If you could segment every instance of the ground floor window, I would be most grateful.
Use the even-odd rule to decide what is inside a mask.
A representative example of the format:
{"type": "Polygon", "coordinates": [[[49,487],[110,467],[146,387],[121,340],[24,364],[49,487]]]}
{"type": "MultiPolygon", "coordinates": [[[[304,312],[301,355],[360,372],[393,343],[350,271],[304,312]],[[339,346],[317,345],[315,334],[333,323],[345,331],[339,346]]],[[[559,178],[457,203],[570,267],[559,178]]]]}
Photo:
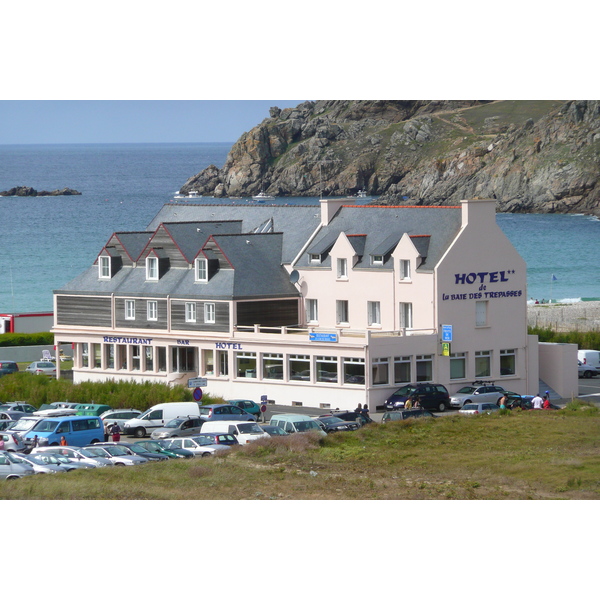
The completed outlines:
{"type": "Polygon", "coordinates": [[[263,379],[283,379],[283,354],[263,354],[263,379]]]}
{"type": "Polygon", "coordinates": [[[373,359],[372,364],[372,381],[373,385],[387,385],[389,382],[389,358],[379,358],[377,359],[373,359]]]}
{"type": "Polygon", "coordinates": [[[81,363],[82,367],[88,367],[89,365],[89,344],[87,343],[82,343],[81,346],[81,363]]]}
{"type": "Polygon", "coordinates": [[[105,348],[105,368],[110,369],[114,369],[115,365],[115,348],[114,344],[106,344],[104,348],[105,348]]]}
{"type": "Polygon", "coordinates": [[[153,371],[154,369],[153,348],[150,346],[143,346],[144,368],[144,370],[149,371],[153,371]]]}
{"type": "Polygon", "coordinates": [[[172,364],[173,372],[187,372],[194,371],[196,363],[195,348],[191,347],[172,347],[172,364]]]}
{"type": "Polygon", "coordinates": [[[94,365],[93,363],[94,368],[101,369],[102,367],[102,358],[101,354],[102,350],[101,344],[92,344],[93,359],[94,363],[94,365]]]}
{"type": "Polygon", "coordinates": [[[228,376],[229,372],[229,361],[228,352],[224,351],[217,351],[219,368],[219,375],[224,376],[228,376]]]}
{"type": "Polygon", "coordinates": [[[301,381],[310,381],[310,356],[306,355],[290,355],[288,363],[290,380],[301,381]]]}
{"type": "Polygon", "coordinates": [[[416,376],[417,382],[426,381],[431,381],[433,377],[433,355],[416,355],[416,376]]]}
{"type": "Polygon", "coordinates": [[[343,366],[344,382],[350,384],[365,385],[365,362],[363,358],[342,358],[343,366]]]}
{"type": "Polygon", "coordinates": [[[399,356],[394,358],[394,383],[398,384],[401,383],[407,383],[411,381],[411,356],[399,356]]]}
{"type": "Polygon", "coordinates": [[[491,376],[491,351],[475,351],[475,374],[476,378],[487,377],[491,376]]]}
{"type": "Polygon", "coordinates": [[[512,375],[516,374],[516,349],[508,349],[506,350],[500,350],[500,372],[501,376],[512,375]]]}
{"type": "Polygon", "coordinates": [[[132,351],[132,370],[140,371],[141,367],[141,350],[140,346],[135,345],[131,347],[132,351]]]}
{"type": "Polygon", "coordinates": [[[158,368],[158,372],[167,372],[167,350],[165,346],[160,346],[156,348],[158,368]]]}
{"type": "Polygon", "coordinates": [[[252,352],[238,352],[236,355],[236,367],[237,377],[241,377],[256,378],[256,374],[257,362],[256,353],[252,352]]]}
{"type": "Polygon", "coordinates": [[[117,345],[116,350],[117,351],[116,356],[116,364],[119,370],[127,370],[128,366],[127,351],[127,345],[117,345]]]}
{"type": "Polygon", "coordinates": [[[466,378],[466,355],[465,351],[460,353],[450,353],[450,379],[462,379],[466,378]]]}
{"type": "Polygon", "coordinates": [[[338,373],[337,358],[329,356],[316,356],[316,380],[320,382],[337,383],[338,379],[338,373]]]}
{"type": "Polygon", "coordinates": [[[214,350],[202,350],[202,355],[203,375],[214,375],[214,350]]]}

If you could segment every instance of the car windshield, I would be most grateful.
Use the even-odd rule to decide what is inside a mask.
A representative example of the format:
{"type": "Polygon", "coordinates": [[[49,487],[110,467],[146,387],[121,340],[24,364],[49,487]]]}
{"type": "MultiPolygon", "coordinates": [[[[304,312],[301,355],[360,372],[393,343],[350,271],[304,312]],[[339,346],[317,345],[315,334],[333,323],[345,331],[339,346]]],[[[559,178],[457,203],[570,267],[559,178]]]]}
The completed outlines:
{"type": "Polygon", "coordinates": [[[60,454],[55,454],[57,455],[54,455],[59,462],[67,464],[73,462],[66,456],[64,456],[60,454]]]}
{"type": "Polygon", "coordinates": [[[82,454],[87,457],[106,457],[106,454],[104,450],[100,448],[93,448],[90,447],[86,448],[82,448],[78,451],[82,454]]]}
{"type": "Polygon", "coordinates": [[[190,439],[199,445],[208,445],[213,444],[215,443],[213,438],[209,436],[204,436],[200,435],[202,436],[196,436],[190,439]]]}
{"type": "Polygon", "coordinates": [[[175,418],[168,422],[165,426],[167,428],[176,428],[178,427],[185,422],[185,419],[177,418],[175,418]]]}
{"type": "Polygon", "coordinates": [[[477,404],[468,404],[464,406],[462,410],[467,411],[479,410],[479,405],[477,404]]]}
{"type": "Polygon", "coordinates": [[[49,461],[43,460],[45,459],[40,456],[42,455],[28,455],[27,461],[30,461],[34,463],[40,465],[44,465],[51,461],[49,461]]]}
{"type": "Polygon", "coordinates": [[[406,396],[410,395],[416,391],[416,387],[411,385],[405,385],[392,394],[395,396],[406,396]]]}
{"type": "Polygon", "coordinates": [[[323,417],[319,419],[321,421],[326,424],[333,424],[337,423],[344,422],[341,418],[331,416],[333,417],[323,417]]]}
{"type": "Polygon", "coordinates": [[[54,364],[53,363],[43,362],[39,362],[34,365],[38,368],[54,368],[54,364]]]}
{"type": "Polygon", "coordinates": [[[30,459],[34,457],[43,463],[48,464],[61,464],[61,462],[55,455],[48,453],[42,453],[34,455],[30,455],[30,459]]]}
{"type": "Polygon", "coordinates": [[[217,440],[229,442],[235,442],[235,440],[236,440],[234,436],[230,434],[220,434],[215,436],[216,441],[217,440]]]}
{"type": "Polygon", "coordinates": [[[127,446],[127,447],[132,451],[136,453],[142,452],[147,452],[147,449],[140,445],[136,443],[132,443],[127,446]]]}
{"type": "Polygon", "coordinates": [[[58,424],[58,421],[46,420],[42,420],[33,427],[32,431],[47,432],[51,432],[55,430],[58,424]]]}
{"type": "Polygon", "coordinates": [[[26,431],[32,428],[37,422],[36,420],[25,419],[21,419],[16,421],[14,426],[11,429],[15,431],[26,431]]]}
{"type": "Polygon", "coordinates": [[[113,456],[124,456],[129,454],[125,448],[120,446],[104,446],[105,450],[110,454],[113,456]]]}
{"type": "Polygon", "coordinates": [[[305,421],[295,422],[294,425],[298,432],[303,432],[315,429],[318,430],[320,429],[319,425],[314,421],[310,420],[311,421],[305,421]]]}
{"type": "Polygon", "coordinates": [[[457,393],[462,394],[471,394],[475,392],[477,388],[476,388],[472,386],[466,386],[460,389],[459,389],[457,393]]]}
{"type": "Polygon", "coordinates": [[[145,450],[156,451],[162,451],[163,447],[162,446],[159,442],[151,441],[147,441],[142,444],[138,444],[142,446],[143,446],[145,450]]]}
{"type": "Polygon", "coordinates": [[[253,433],[261,434],[265,432],[255,423],[249,422],[250,423],[239,424],[238,427],[239,431],[246,434],[253,433]]]}

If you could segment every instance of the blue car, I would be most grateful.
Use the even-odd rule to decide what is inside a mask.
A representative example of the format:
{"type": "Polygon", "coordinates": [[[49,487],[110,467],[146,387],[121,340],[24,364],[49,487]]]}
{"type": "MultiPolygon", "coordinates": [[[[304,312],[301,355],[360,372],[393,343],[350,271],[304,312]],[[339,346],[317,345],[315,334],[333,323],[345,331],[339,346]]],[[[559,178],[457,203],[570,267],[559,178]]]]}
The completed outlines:
{"type": "Polygon", "coordinates": [[[256,421],[256,417],[248,412],[234,405],[228,404],[212,404],[210,405],[204,405],[199,407],[200,414],[200,418],[205,421],[224,420],[249,421],[256,421]]]}
{"type": "Polygon", "coordinates": [[[233,400],[228,400],[227,402],[232,405],[236,406],[249,413],[256,416],[257,420],[261,413],[261,408],[259,404],[251,400],[241,399],[235,399],[233,400]]]}

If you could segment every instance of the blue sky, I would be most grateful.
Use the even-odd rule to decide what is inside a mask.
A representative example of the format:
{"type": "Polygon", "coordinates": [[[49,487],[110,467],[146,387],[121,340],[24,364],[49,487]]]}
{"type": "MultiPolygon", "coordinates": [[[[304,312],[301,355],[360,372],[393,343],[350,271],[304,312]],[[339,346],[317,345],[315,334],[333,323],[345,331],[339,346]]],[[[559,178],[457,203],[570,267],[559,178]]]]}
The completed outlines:
{"type": "Polygon", "coordinates": [[[269,108],[275,106],[282,108],[297,106],[304,100],[0,100],[0,144],[91,143],[150,143],[173,142],[235,142],[242,134],[269,117],[269,108]]]}

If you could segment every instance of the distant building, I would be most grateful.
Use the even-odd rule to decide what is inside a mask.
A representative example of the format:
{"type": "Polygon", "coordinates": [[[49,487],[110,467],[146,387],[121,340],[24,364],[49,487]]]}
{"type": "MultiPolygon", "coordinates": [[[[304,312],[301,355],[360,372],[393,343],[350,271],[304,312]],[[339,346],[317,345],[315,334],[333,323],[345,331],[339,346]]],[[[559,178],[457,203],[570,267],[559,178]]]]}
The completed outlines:
{"type": "Polygon", "coordinates": [[[54,321],[54,315],[51,311],[46,313],[4,313],[0,314],[0,334],[9,333],[29,333],[50,332],[54,321]]]}
{"type": "Polygon", "coordinates": [[[74,381],[120,379],[187,385],[188,379],[199,376],[208,379],[206,391],[229,398],[259,399],[263,394],[279,404],[348,409],[366,401],[372,410],[406,382],[432,381],[446,385],[451,392],[475,380],[493,381],[517,393],[537,393],[538,381],[537,337],[527,336],[526,265],[496,223],[494,200],[465,200],[460,207],[357,206],[344,199],[327,199],[319,206],[166,204],[144,232],[115,232],[100,251],[93,266],[55,293],[55,340],[74,342],[74,381]]]}

